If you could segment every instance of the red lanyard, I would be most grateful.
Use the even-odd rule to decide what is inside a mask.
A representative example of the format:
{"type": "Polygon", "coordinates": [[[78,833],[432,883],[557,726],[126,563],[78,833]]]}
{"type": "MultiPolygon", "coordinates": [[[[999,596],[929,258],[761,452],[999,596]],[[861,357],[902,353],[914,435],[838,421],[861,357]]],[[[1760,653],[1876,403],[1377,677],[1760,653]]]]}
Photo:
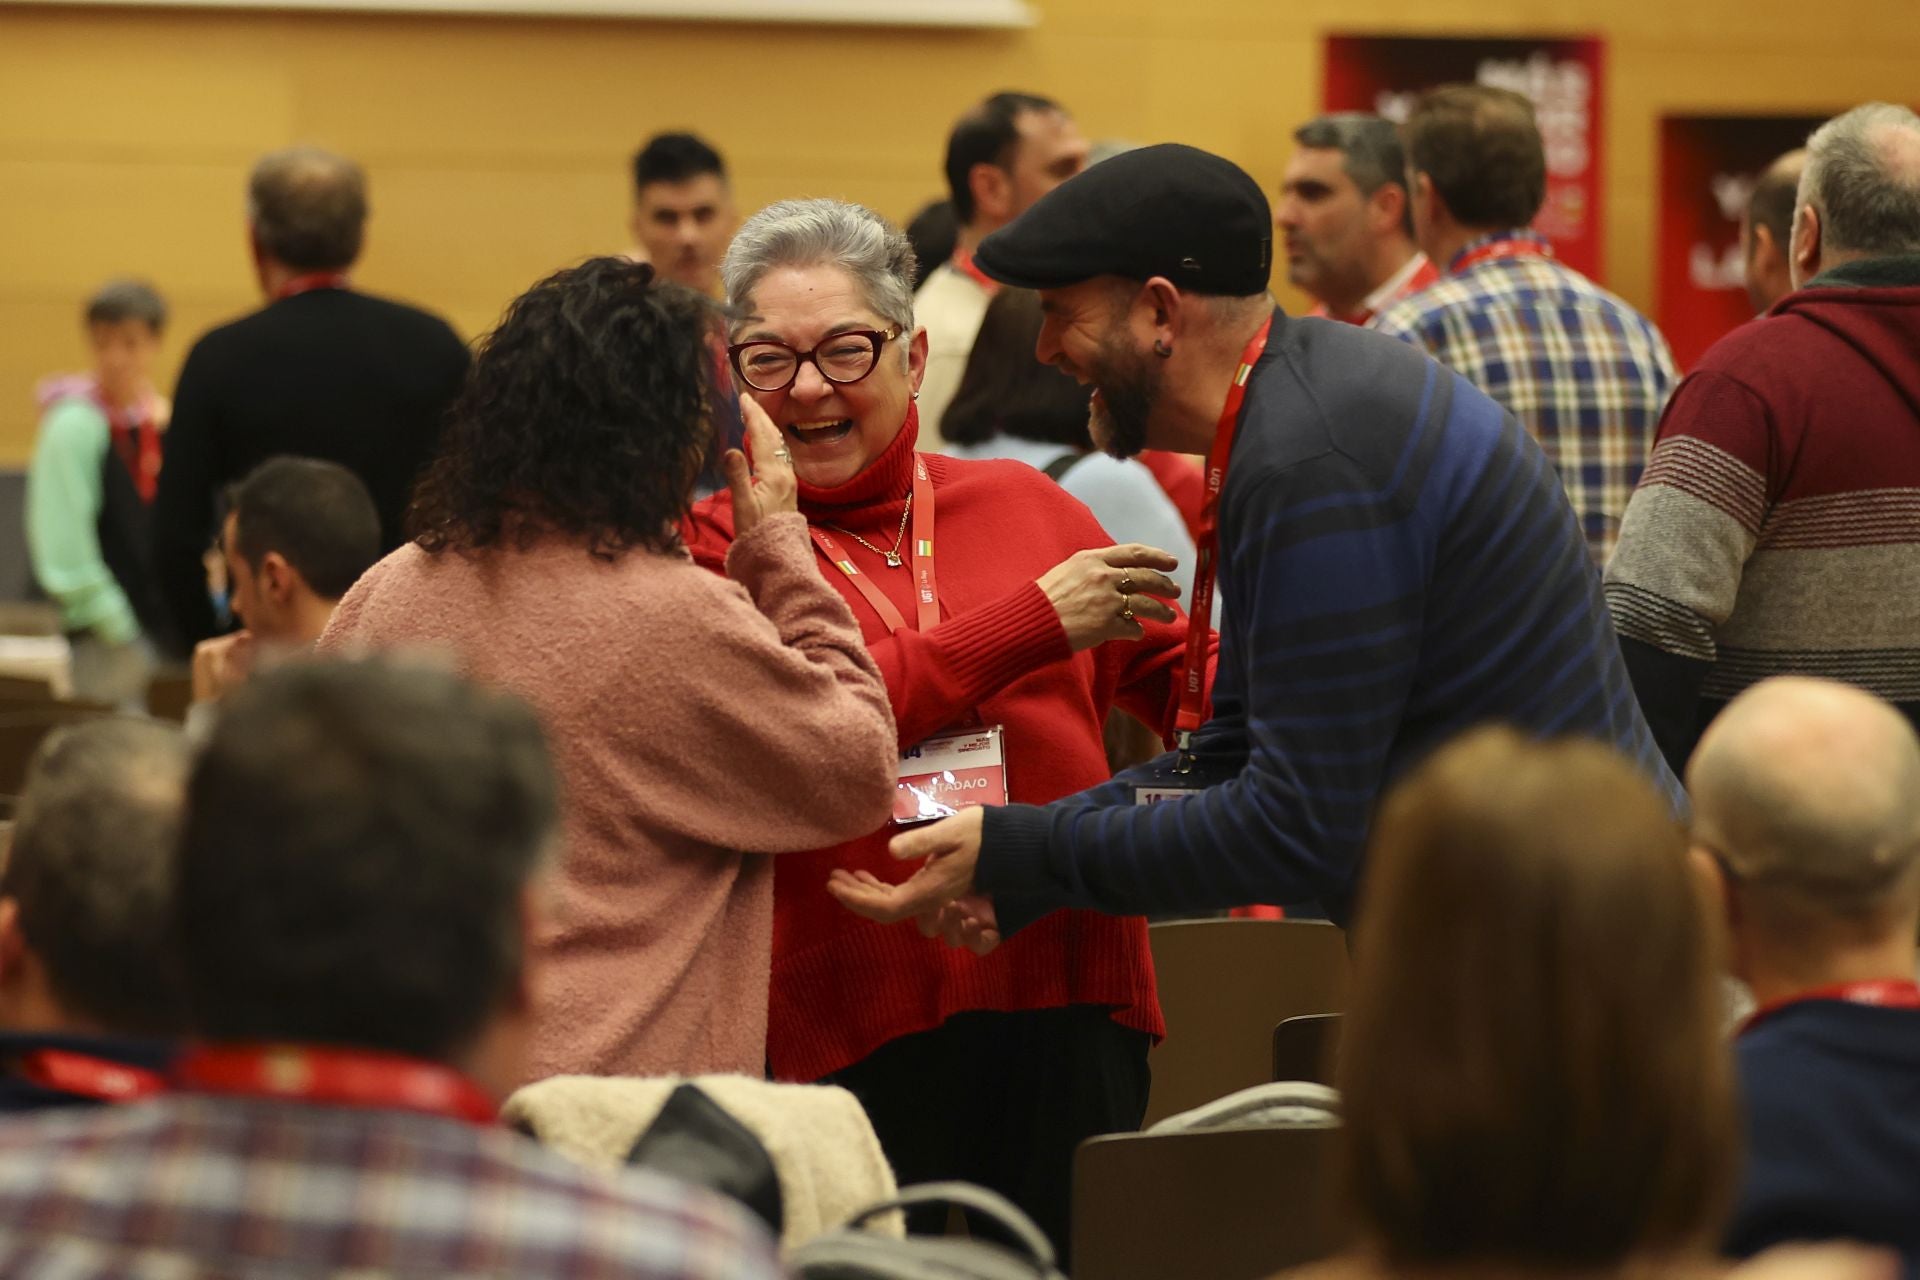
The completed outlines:
{"type": "Polygon", "coordinates": [[[1773,1002],[1755,1011],[1741,1027],[1742,1034],[1757,1023],[1790,1006],[1811,1001],[1841,1001],[1855,1004],[1920,1010],[1920,982],[1887,979],[1838,984],[1810,990],[1773,1002]]]}
{"type": "Polygon", "coordinates": [[[1204,497],[1197,540],[1197,555],[1189,614],[1176,732],[1179,749],[1178,771],[1191,771],[1190,742],[1192,733],[1204,723],[1210,711],[1206,661],[1217,569],[1218,509],[1250,375],[1267,344],[1271,327],[1271,316],[1246,345],[1227,394],[1207,461],[1204,497]]]}
{"type": "Polygon", "coordinates": [[[1550,244],[1539,238],[1528,236],[1509,236],[1493,240],[1464,251],[1455,257],[1449,268],[1450,274],[1458,274],[1480,263],[1501,259],[1534,257],[1551,259],[1554,255],[1550,244]]]}
{"type": "Polygon", "coordinates": [[[132,410],[120,410],[109,404],[96,386],[94,396],[96,402],[108,419],[111,443],[130,475],[143,502],[151,503],[157,490],[157,480],[162,461],[160,433],[150,410],[151,404],[144,400],[132,410]]]}
{"type": "Polygon", "coordinates": [[[343,272],[314,272],[293,277],[282,284],[274,293],[274,300],[281,300],[315,290],[347,288],[348,276],[343,272]]]}
{"type": "Polygon", "coordinates": [[[184,1055],[175,1072],[181,1087],[192,1092],[261,1097],[372,1108],[411,1110],[487,1125],[497,1121],[498,1107],[480,1089],[452,1068],[403,1056],[366,1051],[300,1046],[267,1045],[199,1048],[184,1055]]]}
{"type": "MultiPolygon", "coordinates": [[[[924,455],[914,454],[911,566],[915,587],[918,630],[927,631],[941,622],[934,561],[934,527],[935,499],[924,455]]],[[[908,623],[893,602],[851,560],[835,538],[822,528],[810,524],[809,531],[815,544],[831,563],[843,572],[892,632],[908,629],[908,623]]]]}
{"type": "Polygon", "coordinates": [[[127,1102],[157,1095],[165,1091],[165,1079],[156,1072],[84,1054],[58,1049],[41,1049],[25,1053],[18,1062],[17,1076],[34,1084],[65,1094],[106,1102],[127,1102]]]}
{"type": "Polygon", "coordinates": [[[978,267],[970,251],[957,248],[949,261],[955,270],[967,276],[978,284],[991,296],[997,293],[1001,286],[978,267]]]}

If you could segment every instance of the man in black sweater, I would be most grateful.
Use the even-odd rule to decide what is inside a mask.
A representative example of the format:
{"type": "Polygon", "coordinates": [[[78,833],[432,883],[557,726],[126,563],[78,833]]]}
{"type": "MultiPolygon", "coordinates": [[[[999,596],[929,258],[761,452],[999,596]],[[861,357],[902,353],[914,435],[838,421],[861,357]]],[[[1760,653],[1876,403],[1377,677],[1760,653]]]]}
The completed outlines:
{"type": "Polygon", "coordinates": [[[186,653],[218,629],[204,576],[203,557],[217,529],[216,495],[270,456],[291,454],[338,462],[364,480],[380,515],[383,553],[402,542],[402,519],[413,481],[436,447],[443,416],[463,380],[470,359],[466,346],[442,319],[413,308],[360,293],[349,287],[346,273],[361,251],[367,206],[364,173],[352,160],[304,146],[270,154],[256,164],[249,185],[250,241],[257,277],[268,302],[262,310],[207,332],[191,350],[180,375],[154,512],[155,570],[186,653]]]}

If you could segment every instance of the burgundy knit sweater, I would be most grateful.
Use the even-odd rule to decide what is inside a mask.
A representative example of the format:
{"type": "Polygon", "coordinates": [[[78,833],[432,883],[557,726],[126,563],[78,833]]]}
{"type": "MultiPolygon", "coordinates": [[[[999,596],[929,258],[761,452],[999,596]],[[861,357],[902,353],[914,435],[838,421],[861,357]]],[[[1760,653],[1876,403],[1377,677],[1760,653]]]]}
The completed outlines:
{"type": "Polygon", "coordinates": [[[632,549],[609,562],[577,542],[551,537],[529,548],[432,555],[411,544],[380,561],[347,593],[319,647],[430,648],[450,653],[465,672],[525,697],[541,718],[562,784],[564,842],[532,973],[535,1007],[532,1078],[563,1073],[652,1075],[763,1071],[772,891],[770,855],[803,840],[833,840],[869,830],[890,811],[896,753],[881,686],[846,606],[821,580],[799,515],[772,516],[733,547],[726,580],[696,567],[687,555],[632,549]]]}
{"type": "MultiPolygon", "coordinates": [[[[1077,792],[1108,778],[1101,727],[1115,701],[1165,733],[1172,725],[1185,624],[1148,625],[1146,638],[1072,654],[1057,614],[1035,580],[1074,552],[1112,542],[1083,505],[1025,463],[926,456],[935,494],[938,589],[944,621],[930,631],[892,633],[847,579],[817,558],[826,577],[848,601],[887,684],[900,744],[912,745],[952,725],[1004,724],[1010,799],[1037,805],[1077,792]]],[[[982,958],[922,937],[912,925],[881,926],[855,916],[828,895],[825,885],[833,867],[865,869],[894,882],[913,870],[889,856],[886,843],[898,830],[887,824],[853,841],[777,859],[769,1059],[776,1079],[813,1080],[859,1061],[889,1040],[938,1026],[955,1013],[971,1010],[1035,1010],[1077,1004],[1109,1005],[1122,1025],[1163,1035],[1144,920],[1076,911],[1052,914],[982,958]]],[[[891,546],[910,487],[918,418],[912,412],[887,451],[845,486],[827,491],[801,485],[801,507],[809,519],[852,531],[880,546],[891,546]]],[[[723,493],[695,507],[687,539],[697,561],[717,568],[732,539],[731,499],[723,493]]],[[[880,556],[839,538],[842,547],[910,620],[915,617],[909,571],[886,568],[880,556]]]]}

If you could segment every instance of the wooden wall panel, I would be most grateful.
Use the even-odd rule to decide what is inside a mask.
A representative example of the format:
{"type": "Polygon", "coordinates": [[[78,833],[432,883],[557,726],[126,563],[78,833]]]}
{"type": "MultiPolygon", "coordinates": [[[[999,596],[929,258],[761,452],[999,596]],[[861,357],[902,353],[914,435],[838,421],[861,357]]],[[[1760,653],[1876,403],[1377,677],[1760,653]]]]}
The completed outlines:
{"type": "Polygon", "coordinates": [[[91,287],[114,272],[145,272],[169,295],[178,317],[166,352],[166,381],[201,327],[255,305],[242,238],[244,172],[258,151],[302,139],[355,153],[370,169],[374,215],[360,278],[367,287],[439,309],[466,333],[479,333],[521,287],[566,260],[624,247],[627,155],[653,129],[692,124],[728,151],[744,209],[790,194],[842,195],[903,219],[940,191],[939,156],[950,119],[993,88],[1032,87],[1068,101],[1094,137],[1190,141],[1231,155],[1272,188],[1289,151],[1288,131],[1320,98],[1320,37],[1330,30],[1477,34],[1598,32],[1608,39],[1607,282],[1636,303],[1650,304],[1656,122],[1664,111],[1817,111],[1874,97],[1914,99],[1920,40],[1911,0],[1830,0],[1816,25],[1782,0],[1067,0],[1035,0],[1042,19],[1032,30],[983,32],[575,20],[10,7],[0,0],[0,463],[22,460],[31,446],[34,380],[80,362],[77,305],[91,287]]]}

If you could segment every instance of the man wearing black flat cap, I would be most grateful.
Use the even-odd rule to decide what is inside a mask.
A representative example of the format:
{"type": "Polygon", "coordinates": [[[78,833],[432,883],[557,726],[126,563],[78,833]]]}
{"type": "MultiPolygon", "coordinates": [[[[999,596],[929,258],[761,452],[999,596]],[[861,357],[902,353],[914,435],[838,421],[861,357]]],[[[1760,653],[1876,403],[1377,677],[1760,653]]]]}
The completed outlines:
{"type": "Polygon", "coordinates": [[[1206,911],[1248,902],[1318,902],[1341,924],[1352,911],[1372,810],[1380,792],[1437,745],[1469,726],[1494,719],[1537,734],[1597,737],[1632,757],[1680,803],[1680,791],[1637,708],[1584,540],[1552,467],[1511,414],[1416,349],[1346,324],[1284,316],[1267,295],[1273,225],[1261,187],[1235,164],[1190,147],[1169,144],[1128,152],[1069,180],[980,246],[975,262],[994,279],[1040,290],[1046,316],[1036,354],[1095,387],[1093,439],[1120,457],[1151,447],[1208,455],[1209,513],[1189,616],[1206,617],[1214,573],[1224,605],[1217,675],[1208,707],[1203,648],[1190,657],[1183,683],[1179,750],[1054,805],[978,809],[895,838],[896,857],[923,860],[903,885],[836,872],[831,891],[852,909],[883,920],[910,916],[979,951],[1048,910],[1079,906],[1119,914],[1206,911]]]}

